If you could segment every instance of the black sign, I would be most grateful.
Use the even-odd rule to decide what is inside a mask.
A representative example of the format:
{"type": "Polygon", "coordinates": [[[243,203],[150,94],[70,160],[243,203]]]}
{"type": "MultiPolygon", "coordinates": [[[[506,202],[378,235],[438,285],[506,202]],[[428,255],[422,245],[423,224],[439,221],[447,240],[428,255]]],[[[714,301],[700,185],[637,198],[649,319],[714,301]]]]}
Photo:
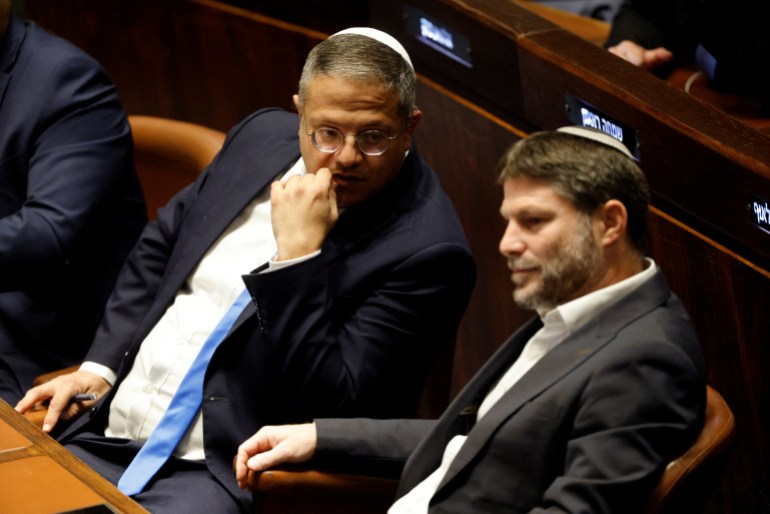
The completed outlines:
{"type": "Polygon", "coordinates": [[[575,125],[594,128],[599,130],[618,140],[626,146],[637,161],[640,161],[639,142],[639,137],[637,131],[595,108],[589,104],[570,95],[567,95],[565,108],[568,120],[575,125]]]}
{"type": "Polygon", "coordinates": [[[472,69],[471,51],[468,38],[438,23],[420,10],[404,3],[405,28],[407,32],[426,45],[467,67],[472,69]]]}
{"type": "Polygon", "coordinates": [[[748,211],[749,217],[753,224],[765,232],[770,234],[770,206],[768,201],[750,193],[748,195],[748,211]]]}

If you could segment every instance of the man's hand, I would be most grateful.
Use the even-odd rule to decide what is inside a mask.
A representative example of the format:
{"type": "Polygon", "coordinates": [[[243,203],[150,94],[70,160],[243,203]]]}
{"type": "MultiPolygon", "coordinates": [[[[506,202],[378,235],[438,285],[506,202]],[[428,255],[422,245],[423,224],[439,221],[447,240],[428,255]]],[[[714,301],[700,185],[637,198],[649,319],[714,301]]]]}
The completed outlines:
{"type": "Polygon", "coordinates": [[[30,389],[15,407],[18,412],[23,413],[38,405],[48,402],[48,410],[44,419],[43,432],[50,432],[55,426],[59,419],[66,420],[71,418],[88,409],[111,388],[110,384],[102,378],[92,373],[84,371],[77,371],[70,374],[60,376],[39,386],[30,389]],[[82,401],[71,401],[76,394],[90,394],[95,394],[97,399],[82,401]]]}
{"type": "Polygon", "coordinates": [[[238,447],[235,464],[236,478],[240,487],[245,489],[248,470],[261,471],[282,463],[292,463],[305,462],[313,456],[317,443],[316,427],[314,423],[297,425],[265,426],[238,447]]]}
{"type": "Polygon", "coordinates": [[[278,249],[277,260],[282,261],[305,256],[320,249],[328,233],[337,222],[338,216],[336,197],[331,172],[325,167],[314,173],[309,173],[301,177],[295,175],[284,182],[273,182],[271,190],[272,226],[278,249]]]}
{"type": "Polygon", "coordinates": [[[650,71],[662,64],[670,61],[673,57],[672,52],[665,48],[661,47],[649,50],[629,40],[625,40],[616,45],[607,49],[612,53],[628,61],[636,66],[650,71]]]}

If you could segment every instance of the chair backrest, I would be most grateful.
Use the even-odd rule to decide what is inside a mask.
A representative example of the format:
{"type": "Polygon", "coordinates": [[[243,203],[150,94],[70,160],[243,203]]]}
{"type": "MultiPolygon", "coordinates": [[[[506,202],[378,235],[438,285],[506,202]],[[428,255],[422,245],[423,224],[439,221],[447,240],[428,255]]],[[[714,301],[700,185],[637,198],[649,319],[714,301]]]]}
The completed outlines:
{"type": "Polygon", "coordinates": [[[223,132],[189,122],[149,116],[129,115],[134,143],[134,155],[136,170],[145,195],[147,205],[148,217],[154,220],[158,208],[164,205],[175,193],[194,180],[198,175],[212,160],[223,144],[225,137],[223,132]]]}
{"type": "Polygon", "coordinates": [[[733,414],[726,402],[718,392],[710,386],[707,386],[707,401],[704,424],[697,438],[688,450],[682,455],[669,463],[658,485],[648,501],[645,514],[694,513],[703,512],[712,492],[719,481],[734,437],[735,425],[733,414]]]}

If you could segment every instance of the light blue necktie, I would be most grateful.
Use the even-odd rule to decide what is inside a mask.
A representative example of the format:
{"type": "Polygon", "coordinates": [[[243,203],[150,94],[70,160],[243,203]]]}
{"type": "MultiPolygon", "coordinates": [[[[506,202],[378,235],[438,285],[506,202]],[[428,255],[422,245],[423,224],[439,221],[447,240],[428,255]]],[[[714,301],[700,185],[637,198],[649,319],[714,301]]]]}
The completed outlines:
{"type": "Polygon", "coordinates": [[[172,399],[167,410],[158,424],[119,480],[118,487],[125,495],[134,495],[140,493],[146,485],[168,459],[180,441],[201,406],[203,393],[203,377],[213,352],[225,337],[240,314],[251,299],[248,291],[244,290],[229,309],[203,345],[172,399]]]}

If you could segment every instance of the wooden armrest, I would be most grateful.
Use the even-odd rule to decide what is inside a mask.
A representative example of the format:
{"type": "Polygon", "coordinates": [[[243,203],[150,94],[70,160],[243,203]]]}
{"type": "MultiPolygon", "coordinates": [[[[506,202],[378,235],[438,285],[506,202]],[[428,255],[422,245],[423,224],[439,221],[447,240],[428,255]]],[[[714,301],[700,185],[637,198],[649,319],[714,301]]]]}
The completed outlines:
{"type": "Polygon", "coordinates": [[[394,500],[399,479],[299,468],[280,467],[259,473],[249,473],[247,482],[253,492],[254,512],[262,514],[304,514],[310,512],[317,514],[349,514],[365,512],[369,514],[385,513],[394,500]]]}
{"type": "Polygon", "coordinates": [[[36,377],[33,382],[33,386],[38,386],[51,380],[61,375],[68,374],[76,371],[79,369],[79,365],[74,365],[69,367],[57,370],[42,374],[36,377]]]}
{"type": "Polygon", "coordinates": [[[249,473],[248,482],[252,489],[256,493],[271,495],[320,495],[333,496],[337,495],[376,496],[385,496],[392,500],[399,480],[392,478],[387,478],[312,470],[273,469],[258,473],[249,473]]]}

